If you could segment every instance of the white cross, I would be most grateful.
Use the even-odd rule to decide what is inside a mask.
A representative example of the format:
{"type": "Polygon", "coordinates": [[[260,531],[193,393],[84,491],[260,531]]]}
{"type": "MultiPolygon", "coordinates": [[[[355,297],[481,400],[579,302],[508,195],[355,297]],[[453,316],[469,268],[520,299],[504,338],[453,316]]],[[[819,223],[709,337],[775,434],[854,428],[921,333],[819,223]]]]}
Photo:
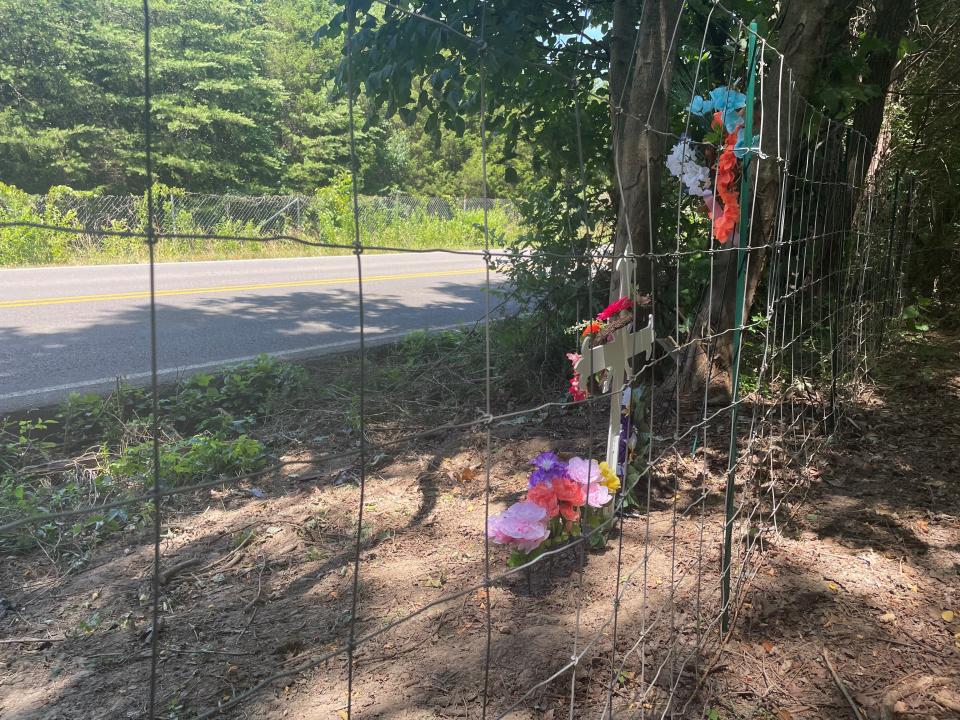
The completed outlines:
{"type": "MultiPolygon", "coordinates": [[[[586,392],[589,375],[608,370],[603,392],[609,392],[622,386],[632,375],[632,358],[644,352],[649,360],[652,355],[654,336],[652,313],[646,326],[639,330],[632,330],[629,325],[616,331],[610,341],[596,347],[591,347],[591,337],[587,336],[582,343],[580,360],[573,366],[579,374],[580,389],[586,392]]],[[[629,401],[629,384],[622,393],[614,391],[610,397],[610,409],[606,461],[615,473],[618,469],[622,406],[629,401]]],[[[616,267],[620,280],[620,296],[634,299],[633,282],[635,275],[635,259],[628,256],[618,260],[616,267]]]]}

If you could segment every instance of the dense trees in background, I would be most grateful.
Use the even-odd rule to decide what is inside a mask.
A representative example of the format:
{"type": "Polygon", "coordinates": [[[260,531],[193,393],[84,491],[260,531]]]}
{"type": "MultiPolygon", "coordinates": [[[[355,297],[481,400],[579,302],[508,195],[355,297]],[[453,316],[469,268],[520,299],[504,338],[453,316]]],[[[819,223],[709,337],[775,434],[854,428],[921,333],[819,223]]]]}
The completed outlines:
{"type": "MultiPolygon", "coordinates": [[[[331,0],[157,0],[152,3],[153,95],[156,176],[161,182],[199,192],[308,192],[330,184],[349,168],[346,101],[331,97],[333,74],[340,60],[342,44],[333,40],[314,42],[314,33],[336,11],[331,0]]],[[[34,193],[56,185],[113,192],[140,192],[143,188],[142,96],[143,76],[142,4],[137,0],[0,0],[0,180],[34,193]]],[[[395,190],[452,196],[480,194],[477,128],[439,140],[397,120],[369,122],[361,101],[358,139],[364,192],[374,193],[395,190]]]]}

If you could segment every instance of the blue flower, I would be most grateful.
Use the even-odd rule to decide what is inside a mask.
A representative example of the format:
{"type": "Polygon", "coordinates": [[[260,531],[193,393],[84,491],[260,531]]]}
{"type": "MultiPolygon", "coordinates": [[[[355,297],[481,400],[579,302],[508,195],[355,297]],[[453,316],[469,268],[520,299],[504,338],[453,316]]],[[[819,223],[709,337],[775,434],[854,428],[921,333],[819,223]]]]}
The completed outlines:
{"type": "Polygon", "coordinates": [[[742,93],[737,92],[724,86],[719,86],[710,92],[713,108],[721,111],[738,110],[744,108],[746,104],[746,96],[742,93]]]}
{"type": "Polygon", "coordinates": [[[729,109],[724,112],[723,116],[724,126],[727,133],[734,132],[738,126],[742,129],[743,121],[743,117],[735,110],[729,109]]]}
{"type": "Polygon", "coordinates": [[[744,143],[744,134],[742,126],[738,132],[737,141],[734,150],[735,157],[742,160],[749,150],[753,149],[758,147],[760,140],[760,135],[754,135],[753,138],[752,147],[748,148],[744,143]]]}
{"type": "Polygon", "coordinates": [[[713,102],[698,96],[691,101],[689,108],[690,114],[703,115],[710,113],[713,109],[713,102]]]}

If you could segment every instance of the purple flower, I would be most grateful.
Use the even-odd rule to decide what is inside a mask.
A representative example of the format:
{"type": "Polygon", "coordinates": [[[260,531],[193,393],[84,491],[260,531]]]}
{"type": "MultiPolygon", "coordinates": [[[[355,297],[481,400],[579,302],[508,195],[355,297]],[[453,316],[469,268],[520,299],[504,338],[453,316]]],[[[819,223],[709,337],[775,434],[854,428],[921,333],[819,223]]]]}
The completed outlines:
{"type": "Polygon", "coordinates": [[[488,535],[496,544],[513,544],[520,550],[524,552],[530,552],[541,544],[549,535],[547,512],[545,508],[531,501],[524,501],[512,505],[500,514],[490,517],[488,524],[488,535]]]}
{"type": "Polygon", "coordinates": [[[550,481],[557,477],[561,477],[567,474],[567,466],[554,452],[543,452],[534,458],[531,463],[536,468],[531,474],[529,480],[529,487],[533,487],[540,484],[550,481]]]}

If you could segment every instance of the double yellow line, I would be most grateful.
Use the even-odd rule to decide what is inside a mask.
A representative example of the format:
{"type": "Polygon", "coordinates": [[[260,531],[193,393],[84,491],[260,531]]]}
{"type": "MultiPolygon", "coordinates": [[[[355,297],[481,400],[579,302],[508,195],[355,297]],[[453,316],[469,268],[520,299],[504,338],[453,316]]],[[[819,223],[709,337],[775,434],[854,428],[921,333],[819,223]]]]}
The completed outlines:
{"type": "MultiPolygon", "coordinates": [[[[356,276],[317,280],[289,281],[203,287],[172,290],[159,290],[154,294],[158,297],[164,297],[239,292],[255,290],[336,285],[356,282],[356,276]]],[[[110,293],[17,300],[0,301],[0,309],[23,308],[68,304],[150,298],[149,290],[136,292],[110,293]]],[[[364,282],[399,280],[470,275],[484,273],[485,269],[478,269],[441,271],[364,276],[364,282]]]]}

